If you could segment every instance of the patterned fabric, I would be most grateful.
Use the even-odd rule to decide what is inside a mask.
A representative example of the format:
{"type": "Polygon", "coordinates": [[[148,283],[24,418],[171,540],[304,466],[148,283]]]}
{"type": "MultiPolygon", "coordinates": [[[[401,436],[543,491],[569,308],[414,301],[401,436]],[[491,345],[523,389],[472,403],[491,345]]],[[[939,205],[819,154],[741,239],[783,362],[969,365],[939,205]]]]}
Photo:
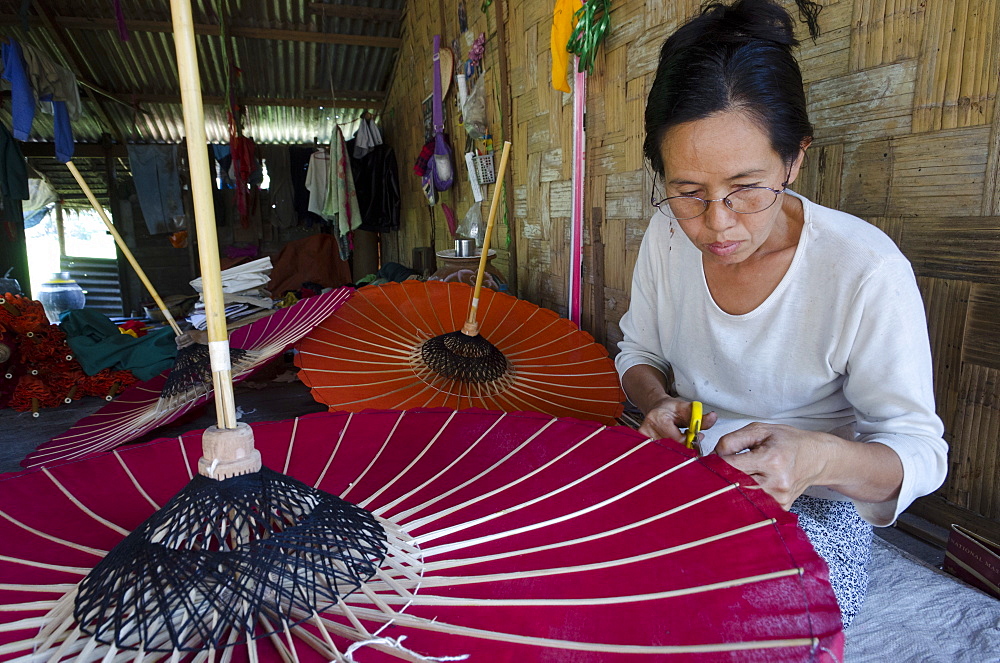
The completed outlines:
{"type": "Polygon", "coordinates": [[[870,558],[873,535],[872,526],[861,518],[851,501],[836,501],[802,495],[795,501],[790,510],[799,516],[799,523],[817,552],[828,564],[830,575],[830,581],[840,607],[844,628],[848,627],[859,611],[867,591],[869,579],[867,567],[870,558]]]}

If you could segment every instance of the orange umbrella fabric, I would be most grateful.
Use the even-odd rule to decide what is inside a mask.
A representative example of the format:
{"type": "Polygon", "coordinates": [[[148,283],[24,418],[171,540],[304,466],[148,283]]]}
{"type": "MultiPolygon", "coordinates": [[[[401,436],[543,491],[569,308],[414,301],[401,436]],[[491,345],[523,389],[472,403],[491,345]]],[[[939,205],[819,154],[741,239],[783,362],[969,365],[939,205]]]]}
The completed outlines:
{"type": "Polygon", "coordinates": [[[458,409],[476,407],[506,411],[526,410],[611,423],[621,414],[624,397],[613,363],[605,348],[595,343],[592,337],[552,311],[505,294],[482,289],[479,304],[479,334],[506,356],[507,368],[501,375],[484,376],[481,381],[465,381],[436,373],[427,366],[420,351],[427,340],[462,329],[474,290],[467,284],[411,281],[364,287],[334,316],[326,320],[299,343],[296,364],[301,368],[300,379],[311,388],[315,398],[332,409],[359,411],[369,408],[403,409],[440,406],[458,409]]]}

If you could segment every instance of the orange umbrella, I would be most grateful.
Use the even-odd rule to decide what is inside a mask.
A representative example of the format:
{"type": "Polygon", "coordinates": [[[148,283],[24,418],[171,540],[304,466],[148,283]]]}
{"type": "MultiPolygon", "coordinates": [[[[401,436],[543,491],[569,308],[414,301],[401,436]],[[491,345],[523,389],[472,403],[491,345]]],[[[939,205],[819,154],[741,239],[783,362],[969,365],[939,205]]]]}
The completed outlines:
{"type": "Polygon", "coordinates": [[[476,374],[449,375],[448,369],[433,371],[424,358],[431,342],[464,326],[473,289],[466,284],[410,281],[362,288],[335,315],[327,319],[299,343],[296,359],[302,381],[310,387],[315,398],[335,409],[358,411],[368,408],[406,409],[416,407],[442,406],[457,409],[476,407],[505,411],[528,410],[613,423],[622,410],[623,395],[613,363],[604,347],[595,343],[592,337],[552,311],[502,293],[482,288],[478,305],[479,333],[503,355],[498,361],[484,363],[476,374]]]}

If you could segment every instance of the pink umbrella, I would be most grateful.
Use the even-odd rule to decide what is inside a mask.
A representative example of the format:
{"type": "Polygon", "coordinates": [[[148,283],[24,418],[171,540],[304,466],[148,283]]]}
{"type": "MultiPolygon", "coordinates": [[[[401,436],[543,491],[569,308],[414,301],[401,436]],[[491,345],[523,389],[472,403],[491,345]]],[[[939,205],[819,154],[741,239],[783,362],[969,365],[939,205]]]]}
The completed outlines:
{"type": "MultiPolygon", "coordinates": [[[[252,623],[250,634],[224,629],[207,652],[197,634],[214,629],[213,608],[196,609],[203,631],[178,631],[184,650],[160,639],[130,643],[145,650],[145,661],[188,660],[373,662],[447,660],[588,663],[651,661],[842,661],[841,621],[824,565],[790,515],[747,478],[716,457],[699,458],[677,442],[647,440],[631,429],[533,413],[433,410],[320,413],[289,421],[254,424],[254,437],[265,466],[363,507],[377,523],[383,548],[360,556],[372,564],[355,591],[350,587],[336,599],[264,624],[252,623]]],[[[166,503],[196,474],[203,439],[201,431],[22,473],[0,481],[0,659],[63,661],[141,660],[123,636],[116,651],[85,629],[109,629],[107,620],[79,631],[73,607],[80,581],[127,535],[166,503]]],[[[233,605],[256,576],[233,585],[233,605]]],[[[164,583],[179,569],[168,569],[164,583]]]]}
{"type": "MultiPolygon", "coordinates": [[[[125,393],[93,414],[80,420],[66,432],[41,445],[21,463],[27,468],[105,451],[138,438],[148,432],[178,419],[189,411],[213,399],[213,392],[194,395],[186,402],[166,410],[159,406],[160,395],[169,370],[148,381],[135,384],[125,393]]],[[[303,337],[315,326],[331,315],[352,296],[353,288],[345,287],[298,302],[267,317],[236,329],[231,334],[232,347],[247,350],[254,359],[253,364],[233,376],[234,382],[245,379],[303,337]]]]}

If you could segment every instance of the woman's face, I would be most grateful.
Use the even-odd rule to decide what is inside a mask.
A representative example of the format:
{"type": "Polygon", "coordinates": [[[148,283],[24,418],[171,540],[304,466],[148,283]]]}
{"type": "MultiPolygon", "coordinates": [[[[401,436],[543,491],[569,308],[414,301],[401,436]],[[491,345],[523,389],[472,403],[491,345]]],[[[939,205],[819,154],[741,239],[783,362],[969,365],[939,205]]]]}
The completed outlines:
{"type": "MultiPolygon", "coordinates": [[[[660,148],[664,166],[664,196],[692,195],[705,199],[720,199],[746,186],[765,186],[779,191],[786,180],[790,183],[796,178],[805,151],[800,152],[790,170],[771,146],[767,133],[740,111],[727,111],[673,127],[667,131],[660,148]]],[[[702,215],[676,222],[708,260],[723,265],[737,264],[759,253],[764,254],[783,247],[789,222],[788,209],[795,204],[789,196],[780,196],[770,208],[753,214],[741,214],[729,209],[723,201],[713,202],[702,215]]]]}

